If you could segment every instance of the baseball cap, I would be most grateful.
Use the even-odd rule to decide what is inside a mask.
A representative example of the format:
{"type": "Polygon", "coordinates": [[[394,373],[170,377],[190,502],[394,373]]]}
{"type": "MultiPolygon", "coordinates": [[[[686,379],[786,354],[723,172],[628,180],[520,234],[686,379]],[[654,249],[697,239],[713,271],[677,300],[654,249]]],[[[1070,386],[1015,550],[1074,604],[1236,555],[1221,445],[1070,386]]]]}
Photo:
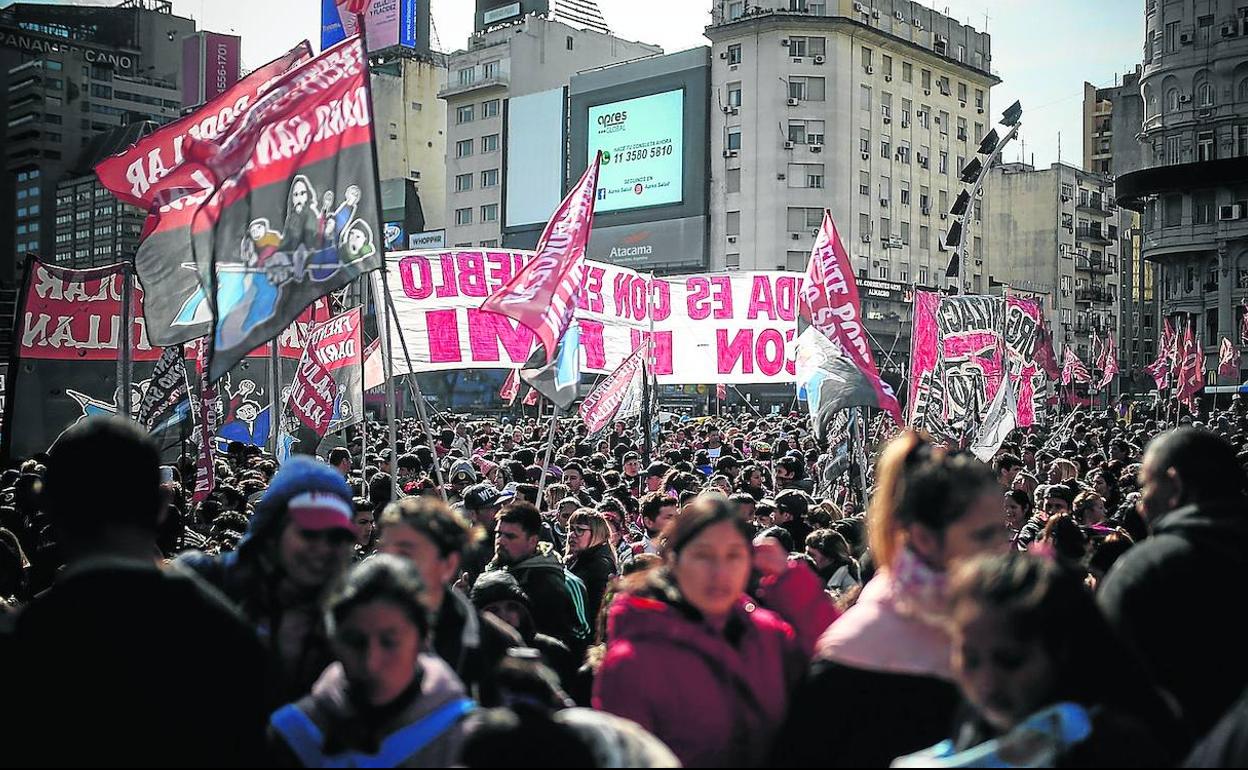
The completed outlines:
{"type": "Polygon", "coordinates": [[[465,490],[463,497],[464,506],[471,510],[477,510],[501,504],[514,496],[514,491],[500,491],[492,484],[486,482],[474,485],[465,490]]]}
{"type": "Polygon", "coordinates": [[[622,459],[622,463],[627,463],[631,461],[638,461],[641,459],[640,454],[634,451],[630,451],[625,453],[622,459]]]}
{"type": "Polygon", "coordinates": [[[322,531],[340,529],[355,534],[356,530],[353,521],[353,505],[336,494],[318,491],[308,491],[295,494],[287,504],[288,517],[304,530],[322,531]]]}

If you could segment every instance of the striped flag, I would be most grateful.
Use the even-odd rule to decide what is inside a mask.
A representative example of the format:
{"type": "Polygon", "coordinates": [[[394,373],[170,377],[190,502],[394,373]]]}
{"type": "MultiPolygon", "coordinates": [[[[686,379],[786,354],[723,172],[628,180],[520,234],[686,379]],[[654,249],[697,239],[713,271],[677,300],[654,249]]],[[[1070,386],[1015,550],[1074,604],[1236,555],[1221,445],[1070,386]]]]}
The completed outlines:
{"type": "Polygon", "coordinates": [[[1221,341],[1219,360],[1219,375],[1238,379],[1240,371],[1240,356],[1235,346],[1228,337],[1223,337],[1221,341]]]}
{"type": "Polygon", "coordinates": [[[1104,350],[1100,364],[1102,372],[1102,378],[1098,386],[1101,390],[1112,382],[1119,372],[1118,354],[1116,342],[1112,336],[1107,333],[1105,341],[1104,350]]]}
{"type": "Polygon", "coordinates": [[[1078,357],[1075,353],[1073,347],[1068,345],[1065,349],[1061,382],[1065,386],[1069,386],[1072,382],[1088,382],[1092,379],[1086,366],[1078,357]]]}
{"type": "Polygon", "coordinates": [[[482,304],[481,310],[505,315],[533,331],[542,347],[526,365],[549,364],[555,359],[557,345],[569,327],[586,274],[585,253],[592,228],[601,153],[599,153],[578,183],[568,194],[548,223],[539,240],[534,258],[482,304]]]}

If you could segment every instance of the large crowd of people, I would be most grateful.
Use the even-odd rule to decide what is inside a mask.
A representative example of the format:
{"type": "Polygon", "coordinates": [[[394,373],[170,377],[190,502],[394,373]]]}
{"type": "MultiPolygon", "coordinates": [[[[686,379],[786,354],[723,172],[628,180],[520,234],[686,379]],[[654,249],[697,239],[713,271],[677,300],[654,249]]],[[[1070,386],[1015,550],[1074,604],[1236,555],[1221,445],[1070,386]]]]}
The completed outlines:
{"type": "Polygon", "coordinates": [[[1013,433],[989,462],[878,418],[867,433],[869,469],[843,460],[858,455],[816,440],[806,415],[741,413],[701,418],[674,416],[643,433],[635,420],[590,437],[581,421],[522,418],[445,417],[430,447],[422,425],[403,419],[392,447],[381,424],[348,433],[343,447],[278,463],[259,447],[234,443],[215,460],[216,485],[206,500],[191,503],[195,459],[163,466],[159,450],[133,422],[93,417],[72,427],[46,452],[0,474],[0,661],[4,661],[0,753],[5,765],[420,766],[1248,766],[1248,666],[1230,617],[1248,570],[1248,402],[1231,404],[1168,422],[1118,410],[1080,410],[1013,433]]]}

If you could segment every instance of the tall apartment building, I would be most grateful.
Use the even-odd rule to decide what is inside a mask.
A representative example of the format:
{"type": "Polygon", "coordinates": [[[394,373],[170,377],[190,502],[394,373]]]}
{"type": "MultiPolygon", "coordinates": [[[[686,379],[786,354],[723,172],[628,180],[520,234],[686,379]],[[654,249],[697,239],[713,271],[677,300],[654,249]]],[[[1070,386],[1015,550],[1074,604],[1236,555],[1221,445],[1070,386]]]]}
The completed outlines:
{"type": "Polygon", "coordinates": [[[993,201],[986,226],[993,251],[993,279],[1011,290],[1042,297],[1059,356],[1072,345],[1080,358],[1091,365],[1094,337],[1117,336],[1121,327],[1117,299],[1119,295],[1118,265],[1120,244],[1113,184],[1110,178],[1058,162],[1041,171],[1023,163],[1009,163],[991,168],[984,197],[993,201]]]}
{"type": "MultiPolygon", "coordinates": [[[[383,201],[383,218],[389,224],[397,225],[402,236],[445,228],[446,206],[446,104],[438,95],[447,85],[447,57],[436,53],[431,56],[403,55],[372,65],[372,91],[376,114],[376,140],[383,201]]],[[[408,248],[404,238],[400,248],[408,248]]]]}
{"type": "Polygon", "coordinates": [[[174,16],[169,0],[127,0],[114,7],[55,6],[20,2],[0,10],[0,119],[4,125],[3,169],[0,173],[0,284],[14,284],[25,252],[54,256],[58,184],[74,174],[83,151],[94,137],[131,122],[147,120],[163,123],[177,117],[183,104],[179,72],[182,64],[183,38],[195,31],[195,21],[174,16]]]}
{"type": "MultiPolygon", "coordinates": [[[[824,208],[830,209],[859,277],[906,286],[943,287],[950,256],[941,246],[953,220],[947,213],[963,186],[958,177],[994,121],[989,89],[1001,80],[992,73],[990,36],[911,0],[756,1],[716,0],[706,34],[713,44],[711,145],[712,169],[710,269],[805,269],[824,208]]],[[[910,311],[903,290],[879,292],[897,298],[865,311],[877,348],[894,360],[908,356],[910,311]]],[[[986,291],[989,273],[981,207],[970,230],[963,282],[974,292],[986,291]]]]}
{"type": "Polygon", "coordinates": [[[1239,0],[1146,0],[1146,25],[1140,89],[1143,101],[1142,139],[1143,166],[1117,177],[1118,201],[1142,214],[1141,256],[1160,267],[1161,312],[1165,317],[1178,316],[1181,325],[1190,320],[1210,357],[1205,366],[1210,382],[1216,378],[1218,342],[1224,336],[1236,341],[1243,304],[1248,297],[1248,7],[1239,0]]]}
{"type": "MultiPolygon", "coordinates": [[[[1156,265],[1141,258],[1141,222],[1139,213],[1124,206],[1118,209],[1118,230],[1120,238],[1120,361],[1123,389],[1139,391],[1154,388],[1153,380],[1142,369],[1156,357],[1158,318],[1156,265]]],[[[1140,86],[1141,66],[1125,74],[1111,87],[1097,87],[1085,81],[1083,108],[1083,167],[1113,178],[1143,168],[1144,146],[1137,138],[1143,122],[1144,109],[1140,86]]]]}
{"type": "Polygon", "coordinates": [[[473,34],[466,49],[451,53],[447,86],[439,95],[447,104],[446,169],[447,190],[446,241],[448,246],[502,246],[504,151],[524,152],[524,136],[508,136],[509,148],[504,147],[504,113],[508,99],[566,87],[572,75],[579,71],[663,53],[657,46],[625,40],[590,29],[580,29],[541,15],[528,15],[512,24],[473,34]]]}

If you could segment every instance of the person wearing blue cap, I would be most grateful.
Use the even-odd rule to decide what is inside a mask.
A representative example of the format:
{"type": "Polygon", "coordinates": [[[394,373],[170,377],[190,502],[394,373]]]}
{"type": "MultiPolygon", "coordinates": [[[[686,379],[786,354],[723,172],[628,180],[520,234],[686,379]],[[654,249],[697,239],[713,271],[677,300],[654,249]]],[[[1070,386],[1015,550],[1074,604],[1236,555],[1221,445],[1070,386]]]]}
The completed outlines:
{"type": "Polygon", "coordinates": [[[269,645],[273,703],[286,703],[304,695],[333,658],[321,621],[319,603],[325,589],[351,565],[356,536],[351,490],[341,475],[331,466],[304,456],[294,456],[284,463],[257,505],[248,530],[236,550],[216,557],[193,551],[180,557],[175,564],[196,572],[230,598],[255,625],[269,645]]]}

